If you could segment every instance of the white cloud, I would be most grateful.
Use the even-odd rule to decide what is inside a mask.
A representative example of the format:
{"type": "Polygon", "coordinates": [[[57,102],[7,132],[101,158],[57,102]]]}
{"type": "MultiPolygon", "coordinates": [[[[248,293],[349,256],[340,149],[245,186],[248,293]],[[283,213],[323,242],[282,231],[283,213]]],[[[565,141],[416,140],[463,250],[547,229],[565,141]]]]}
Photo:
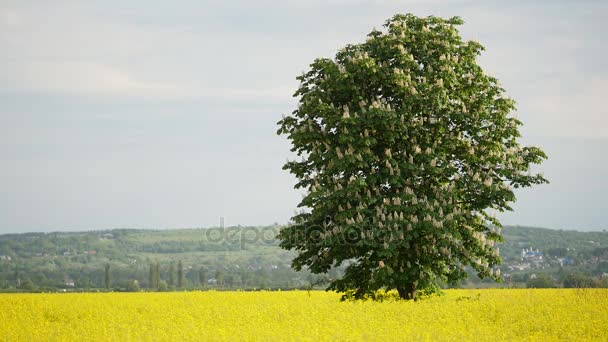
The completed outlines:
{"type": "Polygon", "coordinates": [[[539,130],[536,135],[588,138],[608,138],[608,114],[604,99],[608,91],[608,83],[604,77],[592,77],[578,81],[564,89],[560,89],[559,83],[550,84],[548,89],[544,89],[527,98],[526,107],[529,124],[545,130],[539,130]]]}
{"type": "Polygon", "coordinates": [[[133,97],[142,99],[187,100],[193,99],[254,100],[284,101],[289,98],[293,92],[292,87],[273,87],[251,88],[227,87],[207,87],[200,85],[188,85],[138,79],[129,72],[107,65],[85,62],[74,62],[51,61],[45,62],[14,63],[10,68],[0,69],[0,91],[9,92],[24,92],[79,96],[83,95],[109,97],[133,97]]]}
{"type": "MultiPolygon", "coordinates": [[[[518,101],[526,139],[541,136],[558,138],[541,141],[553,155],[560,154],[560,164],[546,163],[547,174],[560,174],[587,145],[597,145],[589,139],[567,150],[572,137],[607,138],[604,98],[608,90],[605,42],[607,5],[599,2],[447,1],[285,1],[193,1],[179,4],[154,2],[58,1],[3,1],[0,5],[0,156],[9,163],[1,169],[0,188],[11,194],[0,195],[0,204],[14,213],[10,218],[0,216],[0,228],[78,227],[130,225],[169,226],[176,224],[214,224],[219,211],[232,210],[233,221],[245,224],[285,221],[297,202],[290,177],[279,169],[290,148],[285,140],[274,135],[274,124],[282,112],[292,111],[297,77],[316,57],[330,57],[345,44],[360,42],[373,27],[379,28],[392,14],[412,12],[418,15],[462,16],[466,23],[461,29],[466,39],[477,39],[488,48],[480,60],[485,70],[499,78],[509,94],[518,101]],[[157,183],[170,200],[144,201],[158,195],[157,183]],[[124,198],[117,201],[112,184],[119,184],[124,198]],[[83,214],[71,221],[76,210],[83,214]],[[37,219],[29,217],[34,207],[37,219]],[[159,215],[144,218],[150,211],[159,215]],[[56,200],[62,193],[67,200],[56,200]]],[[[585,169],[580,177],[567,176],[571,183],[555,181],[550,198],[572,210],[562,224],[577,223],[568,218],[589,213],[581,207],[597,208],[604,178],[605,161],[591,161],[599,163],[585,169]],[[598,195],[594,197],[580,196],[574,204],[567,196],[572,188],[598,195]]],[[[508,217],[512,223],[555,222],[546,218],[564,211],[549,204],[538,214],[534,203],[543,196],[534,194],[521,210],[508,217]]],[[[596,228],[604,209],[598,208],[588,226],[596,228]]]]}
{"type": "Polygon", "coordinates": [[[108,95],[134,95],[161,96],[165,94],[173,95],[179,92],[179,86],[157,82],[149,82],[137,79],[128,73],[110,66],[88,62],[50,61],[37,62],[13,63],[12,68],[0,70],[0,83],[3,87],[3,91],[8,92],[13,91],[53,93],[77,95],[95,94],[108,95]]]}

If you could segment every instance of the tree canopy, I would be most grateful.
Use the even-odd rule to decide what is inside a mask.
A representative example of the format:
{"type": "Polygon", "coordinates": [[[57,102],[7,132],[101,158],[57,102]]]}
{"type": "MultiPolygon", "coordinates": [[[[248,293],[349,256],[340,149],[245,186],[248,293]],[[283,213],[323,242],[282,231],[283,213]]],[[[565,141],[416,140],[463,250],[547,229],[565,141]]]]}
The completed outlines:
{"type": "Polygon", "coordinates": [[[345,293],[345,297],[362,298],[374,295],[380,289],[396,289],[402,298],[416,298],[419,290],[432,288],[440,282],[452,283],[466,276],[465,266],[472,266],[481,277],[501,278],[496,266],[502,261],[495,243],[502,241],[501,225],[492,212],[510,210],[516,198],[512,189],[548,182],[541,174],[530,173],[530,165],[539,163],[547,157],[540,148],[519,145],[521,121],[514,115],[515,101],[506,96],[497,79],[486,74],[475,60],[484,49],[479,42],[462,40],[457,27],[464,22],[457,17],[447,19],[431,16],[422,18],[409,14],[394,16],[385,23],[383,30],[373,30],[362,43],[347,45],[332,58],[319,58],[312,63],[309,70],[297,78],[301,83],[294,95],[300,98],[295,111],[278,122],[278,134],[286,135],[300,160],[289,161],[283,166],[298,179],[295,188],[307,191],[299,205],[302,209],[280,233],[281,247],[299,252],[292,265],[297,270],[307,267],[314,273],[325,273],[337,265],[348,264],[344,277],[331,281],[329,288],[345,293]]]}

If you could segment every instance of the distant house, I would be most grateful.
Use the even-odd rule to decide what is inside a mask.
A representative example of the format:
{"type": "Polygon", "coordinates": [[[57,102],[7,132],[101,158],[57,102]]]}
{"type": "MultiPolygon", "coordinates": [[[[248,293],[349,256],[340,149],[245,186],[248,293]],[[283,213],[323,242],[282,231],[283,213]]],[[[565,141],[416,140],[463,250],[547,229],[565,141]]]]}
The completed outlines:
{"type": "Polygon", "coordinates": [[[523,248],[521,254],[521,262],[530,264],[530,268],[544,268],[546,263],[544,261],[544,253],[537,249],[535,251],[531,248],[523,248]]]}
{"type": "Polygon", "coordinates": [[[75,287],[75,283],[74,280],[69,279],[65,281],[65,286],[70,287],[75,287]]]}
{"type": "Polygon", "coordinates": [[[11,256],[5,255],[0,255],[0,260],[9,261],[13,260],[12,259],[11,256]]]}
{"type": "Polygon", "coordinates": [[[90,251],[85,251],[84,254],[91,255],[95,255],[98,253],[94,250],[88,250],[90,251]]]}
{"type": "Polygon", "coordinates": [[[538,250],[539,249],[534,250],[531,248],[527,249],[522,249],[521,256],[522,261],[525,260],[542,260],[543,258],[544,253],[538,250]]]}
{"type": "Polygon", "coordinates": [[[574,259],[566,257],[567,258],[558,258],[557,261],[559,262],[560,266],[569,265],[574,265],[574,259]]]}
{"type": "Polygon", "coordinates": [[[508,268],[511,271],[516,271],[514,270],[521,271],[526,270],[531,268],[531,265],[528,263],[520,263],[522,264],[517,264],[509,265],[508,268]]]}

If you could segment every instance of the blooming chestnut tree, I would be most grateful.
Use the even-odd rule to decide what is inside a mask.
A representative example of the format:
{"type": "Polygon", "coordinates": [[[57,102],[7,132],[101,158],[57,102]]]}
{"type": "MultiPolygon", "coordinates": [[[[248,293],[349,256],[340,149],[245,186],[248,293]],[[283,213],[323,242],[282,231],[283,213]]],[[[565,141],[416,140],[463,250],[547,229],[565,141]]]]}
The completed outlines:
{"type": "Polygon", "coordinates": [[[279,234],[282,248],[298,251],[292,265],[297,270],[307,267],[314,273],[326,273],[331,267],[347,264],[343,278],[333,280],[329,288],[356,299],[372,296],[380,289],[397,290],[401,298],[415,299],[420,291],[433,288],[440,282],[453,283],[466,276],[465,266],[471,266],[480,276],[500,280],[499,265],[501,261],[496,243],[502,241],[500,222],[490,213],[508,210],[515,199],[513,189],[547,182],[543,175],[530,173],[530,165],[539,163],[547,157],[539,147],[521,146],[518,142],[520,121],[513,115],[515,104],[500,86],[498,80],[484,73],[475,60],[484,49],[478,42],[462,40],[456,27],[464,22],[458,17],[447,19],[432,16],[423,18],[409,14],[394,16],[385,23],[383,30],[372,30],[364,43],[345,46],[333,59],[321,58],[314,61],[307,72],[297,78],[301,83],[294,96],[300,97],[298,108],[279,122],[278,134],[286,135],[301,160],[289,161],[283,166],[299,180],[295,186],[307,192],[298,206],[303,208],[279,234]]]}

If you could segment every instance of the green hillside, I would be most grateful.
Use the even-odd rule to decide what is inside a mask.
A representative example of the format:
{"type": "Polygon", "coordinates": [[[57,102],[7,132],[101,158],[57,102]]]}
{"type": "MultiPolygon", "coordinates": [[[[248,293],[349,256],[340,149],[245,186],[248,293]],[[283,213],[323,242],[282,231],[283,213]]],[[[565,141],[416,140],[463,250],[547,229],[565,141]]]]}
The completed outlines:
{"type": "MultiPolygon", "coordinates": [[[[293,271],[289,265],[294,253],[280,249],[274,237],[280,227],[239,227],[199,229],[145,230],[119,229],[105,231],[38,233],[0,235],[0,291],[35,290],[92,290],[105,288],[105,266],[110,265],[111,288],[116,290],[132,288],[134,283],[144,289],[150,287],[150,265],[159,264],[161,280],[168,290],[177,288],[177,264],[181,261],[183,268],[183,288],[248,289],[273,288],[305,288],[317,283],[322,284],[324,277],[293,271]]],[[[548,274],[557,282],[567,273],[580,273],[599,279],[603,273],[608,273],[608,233],[568,231],[525,227],[504,227],[505,243],[499,247],[504,260],[502,271],[507,281],[499,286],[523,285],[537,274],[548,274]],[[533,250],[534,255],[522,259],[522,249],[533,250]]],[[[488,282],[481,282],[473,275],[463,286],[496,286],[488,282]]],[[[342,270],[338,268],[329,273],[329,277],[339,276],[342,270]]]]}

